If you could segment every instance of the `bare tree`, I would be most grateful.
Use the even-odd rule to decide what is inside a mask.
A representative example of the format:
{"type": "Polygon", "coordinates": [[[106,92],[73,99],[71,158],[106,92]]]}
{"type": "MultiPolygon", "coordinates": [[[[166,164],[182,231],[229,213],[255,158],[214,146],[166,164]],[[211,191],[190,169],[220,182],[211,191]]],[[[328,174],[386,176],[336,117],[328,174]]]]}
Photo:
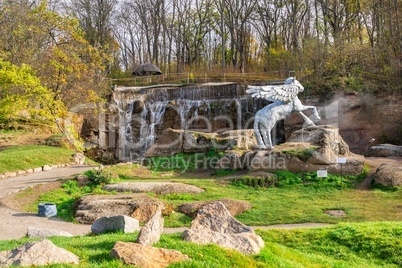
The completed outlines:
{"type": "Polygon", "coordinates": [[[213,6],[213,0],[195,0],[194,5],[194,16],[192,16],[192,24],[191,22],[192,30],[192,38],[191,43],[193,44],[190,52],[191,54],[191,60],[190,65],[194,60],[200,66],[201,54],[204,50],[205,42],[205,36],[212,30],[213,26],[212,12],[213,6]]]}
{"type": "Polygon", "coordinates": [[[131,15],[141,23],[133,24],[132,27],[138,26],[136,30],[143,31],[146,42],[146,54],[143,61],[154,63],[159,65],[160,61],[159,41],[161,36],[162,26],[162,21],[163,13],[165,12],[164,7],[164,0],[154,0],[132,1],[129,0],[125,2],[125,8],[131,11],[131,15]]]}
{"type": "Polygon", "coordinates": [[[257,1],[237,0],[220,0],[216,2],[217,9],[225,24],[228,29],[230,37],[230,50],[231,62],[234,67],[239,69],[243,73],[245,69],[247,49],[248,50],[250,31],[250,20],[257,4],[257,1]]]}
{"type": "Polygon", "coordinates": [[[258,6],[256,10],[258,15],[253,21],[253,25],[254,24],[258,32],[261,36],[262,40],[265,44],[268,50],[272,47],[276,47],[278,43],[278,28],[279,30],[278,24],[282,13],[282,9],[278,1],[270,0],[262,0],[258,2],[258,6]]]}
{"type": "Polygon", "coordinates": [[[96,46],[102,46],[107,45],[112,37],[110,32],[111,28],[112,18],[114,12],[117,5],[118,0],[70,0],[66,4],[67,10],[79,20],[81,26],[85,32],[87,39],[91,45],[96,46]]]}

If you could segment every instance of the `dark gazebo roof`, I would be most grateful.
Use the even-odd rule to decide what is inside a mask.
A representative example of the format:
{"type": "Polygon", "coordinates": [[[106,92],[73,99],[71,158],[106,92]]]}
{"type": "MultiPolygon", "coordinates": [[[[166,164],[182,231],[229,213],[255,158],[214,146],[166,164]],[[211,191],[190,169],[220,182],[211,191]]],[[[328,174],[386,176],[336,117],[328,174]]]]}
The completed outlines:
{"type": "Polygon", "coordinates": [[[134,70],[132,74],[137,76],[152,75],[161,75],[162,73],[162,72],[158,67],[153,64],[149,63],[145,64],[143,64],[134,70]]]}

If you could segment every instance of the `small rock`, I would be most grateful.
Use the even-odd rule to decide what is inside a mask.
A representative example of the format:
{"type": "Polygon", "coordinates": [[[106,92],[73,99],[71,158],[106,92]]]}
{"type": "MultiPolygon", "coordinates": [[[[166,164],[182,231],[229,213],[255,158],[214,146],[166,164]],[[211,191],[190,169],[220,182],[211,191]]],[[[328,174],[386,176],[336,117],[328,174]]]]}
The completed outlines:
{"type": "Polygon", "coordinates": [[[42,238],[54,236],[59,236],[72,237],[73,235],[67,232],[54,229],[43,228],[35,227],[28,227],[27,230],[27,236],[30,238],[38,238],[36,237],[42,238]]]}
{"type": "Polygon", "coordinates": [[[82,174],[79,175],[75,178],[78,183],[79,186],[82,187],[83,187],[89,184],[90,182],[90,181],[86,175],[82,174]]]}
{"type": "Polygon", "coordinates": [[[79,264],[79,257],[72,253],[62,248],[56,246],[50,241],[46,239],[42,239],[44,240],[34,242],[30,242],[23,245],[13,250],[0,252],[0,266],[10,266],[14,265],[23,266],[43,266],[53,264],[79,264]]]}
{"type": "Polygon", "coordinates": [[[19,170],[21,171],[17,171],[17,175],[23,175],[27,173],[25,170],[19,170]]]}
{"type": "Polygon", "coordinates": [[[48,171],[52,170],[52,167],[48,165],[44,165],[42,168],[43,171],[48,171]]]}
{"type": "Polygon", "coordinates": [[[116,242],[111,252],[111,256],[112,256],[121,260],[126,264],[131,265],[142,268],[162,268],[166,267],[170,264],[190,259],[187,255],[183,254],[179,251],[153,247],[131,242],[116,242]]]}
{"type": "Polygon", "coordinates": [[[33,173],[35,171],[32,169],[28,169],[27,168],[26,173],[33,173]]]}
{"type": "Polygon", "coordinates": [[[347,216],[346,212],[342,210],[327,210],[326,209],[325,214],[327,214],[334,217],[343,217],[347,216]]]}
{"type": "Polygon", "coordinates": [[[160,239],[161,234],[163,233],[164,221],[161,210],[158,210],[154,215],[141,229],[137,239],[137,243],[150,246],[159,241],[160,239]]]}
{"type": "Polygon", "coordinates": [[[15,172],[8,172],[3,174],[6,176],[4,177],[8,178],[17,176],[17,173],[15,172]]]}
{"type": "Polygon", "coordinates": [[[76,164],[83,165],[85,162],[85,158],[84,154],[80,153],[77,153],[73,155],[75,165],[76,164]]]}
{"type": "Polygon", "coordinates": [[[33,171],[33,172],[38,173],[36,172],[41,172],[42,171],[42,167],[36,167],[38,168],[34,168],[33,171]]]}
{"type": "Polygon", "coordinates": [[[109,217],[103,217],[99,218],[95,221],[91,227],[91,229],[92,233],[96,234],[100,234],[104,233],[109,232],[121,231],[125,233],[131,233],[140,230],[139,224],[139,220],[126,216],[113,216],[109,217]]]}
{"type": "Polygon", "coordinates": [[[0,179],[5,179],[6,178],[5,174],[0,174],[0,179]]]}

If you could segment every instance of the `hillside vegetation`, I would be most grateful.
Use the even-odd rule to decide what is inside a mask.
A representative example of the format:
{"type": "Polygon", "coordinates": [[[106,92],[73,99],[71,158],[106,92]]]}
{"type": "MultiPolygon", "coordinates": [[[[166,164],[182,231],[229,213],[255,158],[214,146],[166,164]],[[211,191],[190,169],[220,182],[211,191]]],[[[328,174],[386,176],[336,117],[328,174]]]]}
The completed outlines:
{"type": "MultiPolygon", "coordinates": [[[[195,77],[213,76],[219,81],[226,77],[225,73],[259,73],[260,80],[283,79],[291,75],[298,78],[309,92],[321,94],[332,91],[376,92],[389,94],[400,92],[401,66],[400,60],[402,23],[398,15],[402,13],[400,1],[383,1],[376,3],[366,3],[360,0],[352,1],[332,1],[328,4],[321,1],[281,1],[277,3],[268,1],[190,1],[186,4],[175,1],[150,1],[146,2],[73,0],[69,1],[30,1],[1,1],[0,6],[0,34],[5,37],[0,40],[0,129],[6,129],[21,125],[31,125],[43,127],[54,133],[77,134],[69,123],[75,120],[69,117],[69,111],[80,112],[105,98],[113,84],[123,77],[120,83],[125,84],[126,78],[132,78],[133,70],[140,65],[149,62],[159,66],[163,75],[162,82],[167,76],[182,77],[174,83],[189,83],[195,77]]],[[[254,80],[244,76],[241,81],[251,84],[254,80]]],[[[72,142],[75,147],[81,146],[72,142]]]]}

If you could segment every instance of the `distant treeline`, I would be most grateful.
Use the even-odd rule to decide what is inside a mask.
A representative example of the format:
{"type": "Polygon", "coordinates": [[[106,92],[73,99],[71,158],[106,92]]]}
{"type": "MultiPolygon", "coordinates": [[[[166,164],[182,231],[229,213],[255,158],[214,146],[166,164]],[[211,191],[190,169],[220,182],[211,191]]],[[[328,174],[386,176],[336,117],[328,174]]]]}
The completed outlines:
{"type": "MultiPolygon", "coordinates": [[[[0,69],[9,66],[8,73],[9,79],[0,79],[0,100],[22,107],[37,102],[42,106],[50,105],[53,110],[67,109],[84,101],[95,101],[108,87],[107,78],[118,78],[131,77],[133,69],[144,63],[152,63],[158,66],[164,74],[185,73],[199,74],[279,72],[295,71],[298,78],[309,89],[319,91],[337,90],[370,91],[399,91],[402,72],[402,1],[398,0],[175,0],[64,0],[43,1],[23,0],[5,0],[0,2],[0,60],[4,63],[0,69]],[[15,97],[27,92],[23,85],[13,82],[10,71],[18,74],[18,70],[29,75],[30,85],[41,86],[39,91],[47,97],[34,100],[27,98],[23,101],[15,97]],[[64,103],[50,103],[49,99],[60,100],[64,103]]],[[[9,114],[15,111],[11,106],[7,106],[9,114]]],[[[47,116],[57,113],[49,108],[47,116]]]]}
{"type": "Polygon", "coordinates": [[[131,70],[139,64],[151,62],[159,66],[164,73],[197,72],[246,72],[295,70],[301,79],[329,86],[330,90],[349,86],[352,90],[367,89],[374,89],[379,86],[385,89],[398,83],[402,77],[402,2],[397,0],[207,0],[144,0],[140,1],[128,0],[71,0],[59,4],[56,10],[77,17],[87,39],[95,47],[115,48],[112,72],[117,76],[120,71],[131,70]]]}

